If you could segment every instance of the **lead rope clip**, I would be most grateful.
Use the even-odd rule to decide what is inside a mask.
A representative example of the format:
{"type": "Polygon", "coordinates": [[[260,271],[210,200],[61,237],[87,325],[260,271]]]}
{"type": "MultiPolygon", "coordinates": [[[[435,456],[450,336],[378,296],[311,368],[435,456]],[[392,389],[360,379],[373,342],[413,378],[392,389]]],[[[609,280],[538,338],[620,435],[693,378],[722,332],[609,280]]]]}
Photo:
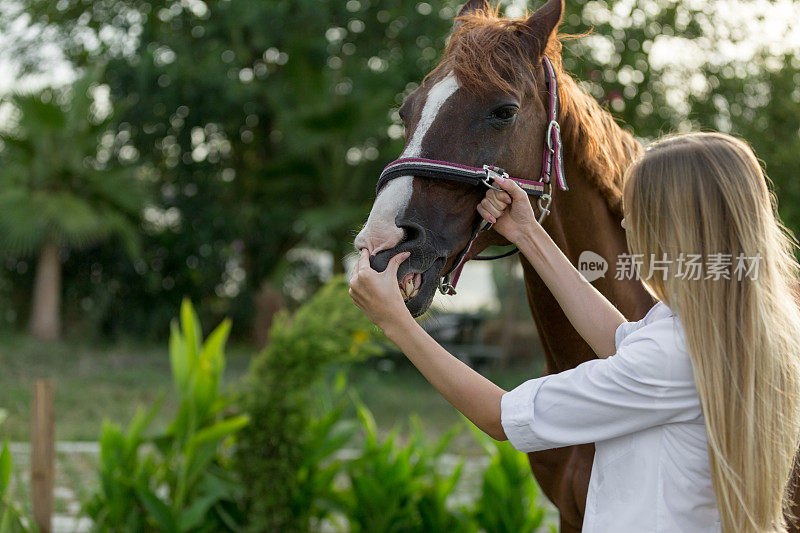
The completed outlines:
{"type": "Polygon", "coordinates": [[[538,219],[540,225],[544,220],[550,213],[549,208],[552,202],[552,198],[551,194],[552,190],[552,186],[551,182],[547,182],[547,192],[541,195],[538,199],[538,205],[540,210],[540,214],[538,219]]]}
{"type": "Polygon", "coordinates": [[[489,188],[497,191],[504,192],[504,190],[494,185],[495,180],[499,177],[504,179],[509,177],[508,173],[501,169],[497,169],[490,165],[482,165],[487,175],[480,180],[485,186],[489,188]]]}

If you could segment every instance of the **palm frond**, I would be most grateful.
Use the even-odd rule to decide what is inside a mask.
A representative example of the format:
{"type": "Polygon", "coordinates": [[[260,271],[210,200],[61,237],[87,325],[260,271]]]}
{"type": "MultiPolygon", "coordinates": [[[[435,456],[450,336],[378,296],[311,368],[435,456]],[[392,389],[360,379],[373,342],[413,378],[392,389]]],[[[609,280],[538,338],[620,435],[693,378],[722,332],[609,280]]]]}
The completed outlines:
{"type": "Polygon", "coordinates": [[[88,163],[96,156],[100,137],[110,127],[111,117],[92,117],[93,98],[90,90],[100,77],[100,71],[95,70],[78,79],[68,90],[55,91],[46,99],[42,94],[13,94],[6,100],[18,110],[18,119],[13,126],[0,133],[3,150],[0,154],[0,243],[12,254],[26,254],[34,252],[46,242],[55,242],[67,248],[83,248],[114,235],[119,236],[129,253],[136,255],[138,248],[138,221],[147,197],[144,186],[136,177],[132,169],[112,166],[108,169],[98,170],[88,163]]]}
{"type": "Polygon", "coordinates": [[[17,187],[13,188],[9,187],[0,191],[0,244],[5,252],[15,255],[30,255],[40,248],[44,243],[47,235],[45,222],[34,207],[30,191],[17,187]]]}
{"type": "Polygon", "coordinates": [[[109,227],[105,225],[102,211],[91,205],[86,199],[78,197],[71,193],[62,191],[45,193],[37,192],[34,196],[34,204],[46,221],[49,237],[63,246],[76,249],[84,248],[108,237],[111,233],[109,227]]]}

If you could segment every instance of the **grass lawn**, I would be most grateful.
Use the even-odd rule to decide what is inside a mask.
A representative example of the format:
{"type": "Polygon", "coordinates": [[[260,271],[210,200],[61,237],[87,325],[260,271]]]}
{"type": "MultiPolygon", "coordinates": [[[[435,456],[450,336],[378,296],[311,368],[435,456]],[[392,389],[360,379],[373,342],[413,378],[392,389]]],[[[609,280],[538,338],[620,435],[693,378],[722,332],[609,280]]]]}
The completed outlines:
{"type": "MultiPolygon", "coordinates": [[[[408,429],[409,416],[417,415],[428,436],[434,438],[457,424],[465,425],[469,422],[439,394],[406,359],[392,359],[390,363],[385,360],[367,362],[352,369],[349,382],[365,405],[372,411],[379,429],[388,430],[397,425],[408,429]]],[[[501,367],[490,367],[480,372],[504,389],[509,390],[526,380],[538,376],[542,368],[542,359],[537,359],[501,367]]],[[[484,453],[466,427],[454,440],[451,452],[463,454],[479,454],[484,453]]]]}
{"type": "MultiPolygon", "coordinates": [[[[36,378],[53,378],[56,389],[56,437],[58,441],[97,440],[104,418],[126,426],[139,405],[149,406],[163,397],[162,407],[156,416],[154,428],[164,427],[176,408],[172,386],[166,342],[161,345],[128,343],[101,345],[76,342],[44,343],[20,334],[3,333],[0,339],[0,409],[8,410],[8,417],[0,427],[0,438],[15,441],[29,441],[30,408],[32,383],[36,378]]],[[[358,396],[372,411],[380,428],[387,431],[397,424],[407,425],[410,415],[416,414],[432,438],[464,420],[403,357],[364,362],[351,369],[349,383],[358,396]]],[[[500,368],[487,368],[484,374],[508,390],[529,378],[537,376],[541,369],[541,359],[536,359],[500,368]]],[[[232,346],[227,349],[226,385],[234,389],[247,370],[255,350],[246,346],[232,346]]],[[[466,431],[460,444],[471,443],[473,439],[466,431]]]]}
{"type": "MultiPolygon", "coordinates": [[[[140,345],[129,343],[113,345],[94,345],[78,342],[46,343],[33,340],[27,336],[2,332],[0,339],[0,408],[8,410],[8,417],[0,427],[0,438],[16,441],[30,441],[30,409],[32,384],[36,378],[52,378],[55,384],[56,436],[58,441],[97,440],[104,419],[127,425],[139,405],[150,406],[164,395],[163,406],[156,415],[155,427],[162,426],[171,417],[176,407],[172,387],[167,345],[140,345]]],[[[235,382],[246,370],[253,350],[234,347],[228,351],[227,382],[235,382]]]]}

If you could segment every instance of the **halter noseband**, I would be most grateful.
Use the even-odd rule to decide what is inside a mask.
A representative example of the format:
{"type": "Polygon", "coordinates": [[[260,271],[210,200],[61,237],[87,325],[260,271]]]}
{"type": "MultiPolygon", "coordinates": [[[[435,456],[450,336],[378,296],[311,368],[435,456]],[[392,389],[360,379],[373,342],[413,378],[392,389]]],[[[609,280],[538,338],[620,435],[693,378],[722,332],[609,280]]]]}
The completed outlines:
{"type": "MultiPolygon", "coordinates": [[[[484,187],[503,191],[493,184],[497,177],[513,180],[530,196],[537,197],[540,210],[538,220],[541,224],[550,212],[552,186],[551,179],[554,175],[561,190],[568,191],[563,164],[563,146],[558,119],[559,109],[558,85],[555,71],[549,59],[545,56],[542,60],[545,74],[545,83],[549,94],[548,123],[544,146],[542,170],[538,181],[509,176],[502,168],[492,165],[484,165],[480,168],[447,162],[415,157],[397,159],[385,167],[380,176],[377,184],[376,193],[389,181],[401,176],[425,177],[431,179],[453,181],[475,186],[484,187]]],[[[456,294],[455,288],[471,247],[480,232],[490,228],[492,224],[484,221],[475,228],[466,246],[459,253],[451,268],[441,277],[438,288],[444,294],[452,295],[456,294]]],[[[474,257],[477,260],[492,260],[516,254],[519,250],[515,247],[510,251],[499,255],[474,257]]]]}

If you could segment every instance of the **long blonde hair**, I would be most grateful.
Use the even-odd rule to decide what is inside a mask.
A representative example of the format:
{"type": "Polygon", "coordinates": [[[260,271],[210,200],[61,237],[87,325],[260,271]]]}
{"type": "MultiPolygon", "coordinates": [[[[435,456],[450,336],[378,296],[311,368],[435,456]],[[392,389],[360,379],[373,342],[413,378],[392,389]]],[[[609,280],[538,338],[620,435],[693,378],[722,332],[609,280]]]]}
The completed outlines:
{"type": "Polygon", "coordinates": [[[641,258],[639,273],[649,291],[673,309],[683,326],[707,433],[711,475],[724,532],[785,531],[782,501],[789,501],[789,483],[800,436],[800,312],[797,294],[799,268],[795,253],[798,244],[777,216],[777,201],[768,179],[751,148],[739,139],[721,133],[696,133],[671,136],[655,143],[627,170],[624,191],[628,245],[634,258],[641,258]],[[701,264],[700,276],[689,264],[701,264]]]}

